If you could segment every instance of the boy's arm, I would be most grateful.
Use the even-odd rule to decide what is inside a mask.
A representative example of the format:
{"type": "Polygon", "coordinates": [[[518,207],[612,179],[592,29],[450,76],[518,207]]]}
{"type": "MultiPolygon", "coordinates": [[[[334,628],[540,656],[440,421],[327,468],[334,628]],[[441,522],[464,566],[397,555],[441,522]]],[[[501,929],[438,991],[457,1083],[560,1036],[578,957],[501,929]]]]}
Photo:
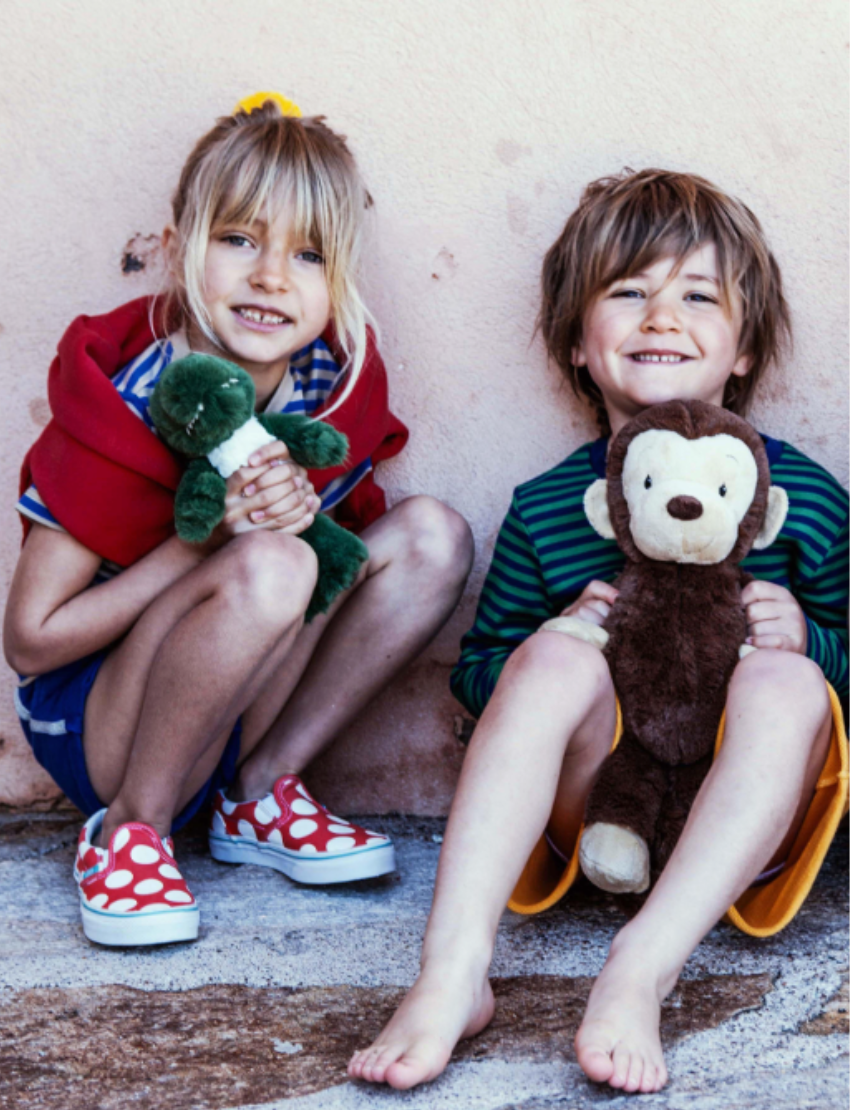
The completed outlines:
{"type": "Polygon", "coordinates": [[[502,670],[512,652],[553,615],[554,609],[544,582],[537,554],[514,500],[498,536],[491,565],[481,594],[474,624],[462,641],[460,658],[451,675],[451,691],[473,716],[479,717],[492,694],[502,670]]]}
{"type": "Polygon", "coordinates": [[[89,588],[102,559],[65,532],[34,524],[22,549],[8,597],[4,628],[4,645],[7,661],[18,673],[31,675],[48,672],[104,647],[122,637],[161,592],[200,562],[207,552],[205,548],[193,548],[174,537],[161,544],[158,548],[113,579],[89,588]]]}
{"type": "Polygon", "coordinates": [[[850,556],[848,549],[848,531],[846,521],[844,527],[815,571],[801,578],[794,591],[804,613],[808,633],[806,655],[820,666],[826,678],[841,697],[846,697],[850,686],[850,662],[848,658],[848,563],[850,556]]]}

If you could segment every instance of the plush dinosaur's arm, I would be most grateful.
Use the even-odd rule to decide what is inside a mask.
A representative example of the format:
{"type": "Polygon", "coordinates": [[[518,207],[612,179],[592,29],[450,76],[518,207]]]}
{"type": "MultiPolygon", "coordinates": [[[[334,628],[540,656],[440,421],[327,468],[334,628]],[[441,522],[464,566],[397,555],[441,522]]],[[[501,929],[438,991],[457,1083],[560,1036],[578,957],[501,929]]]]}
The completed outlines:
{"type": "Polygon", "coordinates": [[[324,468],[338,465],[345,460],[348,449],[348,439],[330,425],[295,414],[265,413],[256,417],[267,432],[286,443],[289,448],[292,459],[301,466],[324,468]]]}
{"type": "Polygon", "coordinates": [[[188,543],[201,543],[206,541],[214,529],[222,521],[225,511],[226,482],[205,458],[191,461],[183,475],[175,496],[175,525],[178,536],[188,543]]]}

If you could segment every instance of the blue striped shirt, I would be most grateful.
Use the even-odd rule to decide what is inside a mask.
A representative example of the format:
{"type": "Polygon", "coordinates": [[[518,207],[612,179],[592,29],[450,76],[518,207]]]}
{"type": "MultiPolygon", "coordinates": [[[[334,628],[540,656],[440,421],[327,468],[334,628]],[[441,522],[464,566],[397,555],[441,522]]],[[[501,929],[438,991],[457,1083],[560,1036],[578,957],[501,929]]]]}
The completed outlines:
{"type": "MultiPolygon", "coordinates": [[[[320,338],[292,355],[288,374],[266,406],[266,411],[311,415],[324,405],[337,384],[341,371],[327,344],[320,338]]],[[[152,431],[156,433],[149,411],[151,395],[160,375],[172,360],[188,352],[184,336],[178,335],[162,341],[156,341],[116,373],[112,381],[127,406],[152,431]]],[[[367,458],[351,470],[333,480],[317,493],[321,500],[321,509],[326,512],[341,502],[372,468],[371,459],[367,458]]],[[[34,486],[30,486],[17,503],[17,511],[42,525],[62,531],[62,527],[45,505],[34,486]]],[[[119,569],[116,565],[104,562],[98,577],[109,577],[119,569]]]]}

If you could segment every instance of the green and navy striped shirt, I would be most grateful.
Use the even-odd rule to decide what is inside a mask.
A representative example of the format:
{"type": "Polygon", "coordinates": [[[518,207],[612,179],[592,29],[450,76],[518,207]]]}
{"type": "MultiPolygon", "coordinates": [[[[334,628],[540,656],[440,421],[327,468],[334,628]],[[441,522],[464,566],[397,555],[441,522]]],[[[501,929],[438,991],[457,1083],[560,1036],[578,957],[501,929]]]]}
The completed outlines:
{"type": "MultiPolygon", "coordinates": [[[[557,466],[517,488],[496,544],[473,626],[463,639],[460,658],[451,675],[452,692],[474,717],[480,716],[511,653],[544,622],[571,604],[592,579],[614,580],[626,560],[614,540],[603,540],[590,526],[583,509],[584,492],[595,479],[605,476],[607,438],[582,447],[557,466]]],[[[816,661],[841,698],[848,692],[848,495],[841,485],[822,467],[785,442],[764,437],[773,484],[784,487],[789,497],[789,512],[779,536],[768,549],[751,552],[741,564],[753,577],[778,583],[791,591],[805,614],[808,627],[808,656],[816,661]]]]}

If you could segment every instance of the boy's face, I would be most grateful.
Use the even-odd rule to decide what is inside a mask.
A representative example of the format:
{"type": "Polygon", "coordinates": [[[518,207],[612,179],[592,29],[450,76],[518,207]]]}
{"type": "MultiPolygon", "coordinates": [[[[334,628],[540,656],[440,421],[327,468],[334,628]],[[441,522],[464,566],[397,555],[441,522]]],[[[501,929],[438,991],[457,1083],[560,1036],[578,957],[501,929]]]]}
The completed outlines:
{"type": "Polygon", "coordinates": [[[749,371],[750,359],[737,353],[742,320],[740,302],[725,307],[721,300],[715,244],[706,243],[686,257],[676,273],[674,258],[661,258],[641,272],[613,284],[597,298],[584,317],[582,342],[574,352],[575,365],[586,365],[604,400],[614,435],[628,420],[648,406],[676,399],[697,399],[721,405],[726,382],[731,375],[743,376],[749,371]]]}

